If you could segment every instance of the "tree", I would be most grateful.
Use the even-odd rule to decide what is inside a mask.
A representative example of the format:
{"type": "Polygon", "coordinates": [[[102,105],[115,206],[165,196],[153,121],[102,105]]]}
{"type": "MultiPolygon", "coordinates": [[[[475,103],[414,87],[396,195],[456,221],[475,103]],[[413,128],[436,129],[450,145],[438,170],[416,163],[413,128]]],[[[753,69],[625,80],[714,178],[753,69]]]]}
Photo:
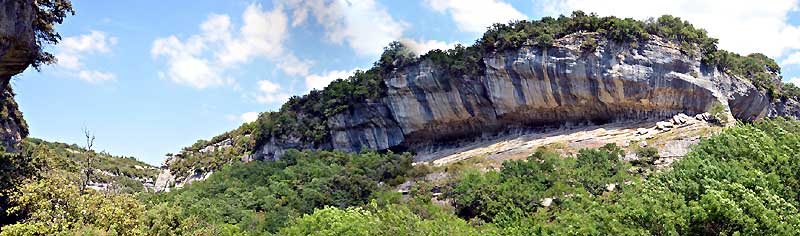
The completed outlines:
{"type": "Polygon", "coordinates": [[[86,139],[86,161],[84,169],[85,178],[81,187],[81,194],[84,194],[86,189],[88,185],[91,180],[91,175],[93,171],[92,168],[93,155],[94,153],[92,149],[95,138],[94,134],[88,129],[84,128],[84,132],[86,139]]]}
{"type": "Polygon", "coordinates": [[[75,13],[70,0],[35,0],[34,4],[36,5],[33,26],[36,39],[37,49],[37,54],[32,63],[33,67],[38,70],[41,65],[54,63],[56,60],[55,56],[48,52],[43,51],[46,44],[56,44],[62,39],[59,33],[55,31],[55,24],[61,24],[67,15],[74,15],[75,13]]]}

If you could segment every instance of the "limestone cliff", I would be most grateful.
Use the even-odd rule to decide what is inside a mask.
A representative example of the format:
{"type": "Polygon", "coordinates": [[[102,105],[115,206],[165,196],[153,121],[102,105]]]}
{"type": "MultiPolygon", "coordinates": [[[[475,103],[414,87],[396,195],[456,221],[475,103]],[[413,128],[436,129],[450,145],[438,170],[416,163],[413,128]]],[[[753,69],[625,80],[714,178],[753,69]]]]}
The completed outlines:
{"type": "MultiPolygon", "coordinates": [[[[308,139],[309,131],[297,131],[297,127],[281,128],[289,132],[273,132],[263,137],[263,141],[242,157],[243,161],[279,159],[288,149],[332,149],[355,153],[364,149],[416,152],[418,160],[426,160],[424,153],[461,147],[472,142],[510,134],[517,135],[561,128],[620,122],[632,122],[666,120],[678,114],[695,115],[720,107],[730,116],[746,121],[775,116],[800,116],[800,103],[790,98],[772,98],[752,84],[748,79],[732,75],[704,65],[700,55],[685,52],[679,45],[655,36],[640,43],[626,43],[610,40],[596,33],[579,32],[557,39],[551,47],[525,46],[483,54],[479,75],[454,75],[430,60],[420,60],[400,67],[379,78],[383,91],[380,96],[363,100],[333,114],[313,115],[297,110],[282,118],[296,120],[293,124],[304,124],[311,119],[322,119],[325,129],[321,139],[308,139]],[[589,51],[583,45],[586,40],[593,40],[598,46],[589,51]]],[[[186,180],[202,179],[215,168],[188,164],[187,156],[195,156],[203,151],[190,151],[166,160],[160,189],[185,184],[186,180]]],[[[220,157],[226,161],[238,158],[220,157]]],[[[197,150],[218,147],[211,145],[197,150]]],[[[328,102],[320,99],[315,104],[328,102]]],[[[780,77],[773,73],[774,81],[780,77]]]]}
{"type": "Polygon", "coordinates": [[[2,92],[0,96],[0,128],[0,140],[5,151],[18,151],[20,142],[28,133],[26,124],[13,98],[14,94],[9,83],[13,76],[20,73],[33,63],[38,53],[38,49],[32,23],[34,19],[35,7],[33,0],[10,0],[0,2],[0,88],[2,92]]]}
{"type": "Polygon", "coordinates": [[[590,34],[578,33],[557,40],[553,47],[545,48],[527,46],[490,54],[483,58],[485,74],[478,77],[450,77],[435,65],[425,60],[399,69],[383,80],[388,89],[385,97],[355,105],[327,120],[330,131],[330,143],[313,145],[292,140],[280,140],[274,137],[256,150],[255,159],[270,159],[279,157],[288,148],[330,148],[350,152],[358,151],[364,148],[376,150],[388,149],[421,151],[458,145],[459,142],[503,133],[531,131],[557,127],[631,120],[664,119],[680,113],[692,115],[708,111],[716,103],[724,105],[736,119],[751,120],[772,116],[798,114],[797,101],[779,101],[773,103],[771,98],[746,80],[703,66],[700,56],[682,52],[678,45],[655,37],[643,44],[616,43],[590,34]],[[587,52],[579,46],[589,37],[594,37],[598,44],[596,51],[587,52]]]}

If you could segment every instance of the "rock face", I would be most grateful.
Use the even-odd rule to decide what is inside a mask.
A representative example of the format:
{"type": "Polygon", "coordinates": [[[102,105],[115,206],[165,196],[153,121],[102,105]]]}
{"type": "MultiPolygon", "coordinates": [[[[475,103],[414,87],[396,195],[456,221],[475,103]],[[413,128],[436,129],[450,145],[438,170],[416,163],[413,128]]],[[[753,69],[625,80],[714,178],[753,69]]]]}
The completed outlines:
{"type": "Polygon", "coordinates": [[[34,17],[34,5],[32,0],[9,0],[0,2],[0,79],[7,83],[11,76],[21,73],[24,70],[33,62],[37,52],[37,47],[32,24],[34,17]]]}
{"type": "Polygon", "coordinates": [[[19,152],[19,143],[27,134],[27,126],[13,99],[14,94],[9,84],[11,77],[24,71],[34,60],[38,51],[32,23],[34,19],[35,13],[33,0],[9,0],[0,2],[0,91],[0,102],[4,112],[0,124],[0,140],[5,151],[19,152]]]}
{"type": "Polygon", "coordinates": [[[170,173],[172,172],[168,169],[162,169],[162,170],[158,176],[155,184],[154,189],[157,192],[169,192],[171,187],[176,184],[175,183],[175,177],[170,173]]]}
{"type": "Polygon", "coordinates": [[[768,112],[768,116],[773,117],[781,116],[792,117],[800,117],[800,101],[789,99],[781,99],[781,100],[774,102],[770,107],[768,112]]]}
{"type": "MultiPolygon", "coordinates": [[[[608,41],[600,37],[595,38],[599,45],[595,52],[584,52],[580,47],[585,34],[576,34],[559,39],[552,48],[527,47],[490,54],[483,59],[485,74],[479,77],[451,77],[427,60],[399,69],[383,80],[388,89],[386,96],[378,100],[354,105],[349,109],[330,118],[327,122],[330,129],[330,143],[321,146],[349,152],[359,151],[363,148],[377,150],[385,149],[423,151],[457,145],[460,141],[480,138],[500,133],[534,131],[539,129],[630,120],[663,119],[681,113],[691,116],[709,111],[716,103],[726,107],[732,116],[744,120],[753,120],[769,116],[787,115],[798,116],[800,111],[797,101],[773,102],[748,81],[702,66],[699,56],[682,53],[677,45],[657,38],[636,46],[608,41]]],[[[276,141],[273,136],[272,141],[256,149],[255,159],[274,159],[290,148],[315,148],[311,145],[294,142],[276,141]]]]}

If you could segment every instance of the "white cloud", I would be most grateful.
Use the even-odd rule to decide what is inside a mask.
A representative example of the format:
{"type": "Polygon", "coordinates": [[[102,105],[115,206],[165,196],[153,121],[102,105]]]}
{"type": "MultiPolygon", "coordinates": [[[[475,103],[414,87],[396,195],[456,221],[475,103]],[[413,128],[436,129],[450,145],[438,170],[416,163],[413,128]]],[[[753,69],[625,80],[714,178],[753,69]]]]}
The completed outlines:
{"type": "Polygon", "coordinates": [[[91,83],[95,83],[107,81],[112,81],[116,80],[116,79],[115,75],[111,73],[91,70],[82,70],[78,72],[78,78],[87,82],[91,83]]]}
{"type": "Polygon", "coordinates": [[[785,65],[800,64],[800,51],[797,51],[792,54],[788,56],[783,60],[781,61],[781,65],[785,65]]]}
{"type": "Polygon", "coordinates": [[[364,55],[379,55],[384,47],[391,42],[400,38],[407,27],[406,23],[394,19],[385,8],[373,0],[335,0],[327,3],[321,0],[285,0],[284,3],[293,10],[293,26],[299,26],[304,24],[311,15],[318,24],[322,25],[325,30],[326,39],[335,43],[345,43],[357,53],[364,55]]]}
{"type": "Polygon", "coordinates": [[[800,77],[794,77],[786,81],[787,83],[791,83],[799,87],[800,87],[800,77]]]}
{"type": "Polygon", "coordinates": [[[258,119],[259,113],[257,112],[246,112],[239,115],[232,114],[228,114],[224,116],[225,118],[226,119],[232,122],[238,122],[247,123],[255,121],[258,119]]]}
{"type": "Polygon", "coordinates": [[[437,49],[445,50],[454,48],[460,42],[455,42],[449,43],[441,41],[435,40],[430,40],[426,41],[422,40],[405,39],[401,39],[400,42],[404,45],[409,48],[417,55],[422,55],[432,50],[437,49]]]}
{"type": "Polygon", "coordinates": [[[57,65],[64,68],[72,70],[79,70],[82,66],[82,64],[79,57],[75,54],[71,53],[59,53],[54,56],[57,58],[57,65]]]}
{"type": "Polygon", "coordinates": [[[309,74],[310,67],[312,66],[313,62],[309,60],[301,60],[292,55],[288,55],[280,62],[276,65],[288,75],[295,76],[305,76],[309,74]]]}
{"type": "Polygon", "coordinates": [[[112,81],[116,80],[116,76],[112,73],[89,69],[84,66],[83,60],[92,55],[97,54],[106,54],[111,52],[111,47],[117,43],[117,38],[107,35],[105,32],[93,30],[87,34],[69,37],[65,37],[57,47],[57,52],[55,56],[57,60],[57,67],[63,69],[63,73],[90,83],[97,83],[107,81],[112,81]]]}
{"type": "Polygon", "coordinates": [[[62,40],[59,45],[61,49],[67,52],[97,52],[106,53],[110,52],[110,46],[116,44],[117,40],[115,37],[107,36],[104,32],[92,30],[89,34],[82,35],[74,37],[67,37],[62,40]]]}
{"type": "Polygon", "coordinates": [[[798,9],[798,0],[779,0],[763,1],[741,0],[709,0],[705,1],[689,0],[676,0],[672,1],[654,0],[611,0],[607,1],[585,0],[542,0],[537,2],[547,15],[563,14],[567,15],[574,10],[582,10],[586,12],[595,12],[601,15],[610,15],[643,19],[668,14],[680,17],[694,24],[709,31],[710,36],[720,39],[720,48],[743,54],[760,52],[774,58],[779,57],[794,49],[800,49],[800,27],[788,23],[788,13],[798,9]]]}
{"type": "Polygon", "coordinates": [[[306,88],[309,90],[321,90],[327,86],[333,81],[337,79],[343,79],[347,78],[355,73],[355,72],[361,68],[357,68],[349,71],[341,70],[330,71],[317,75],[318,74],[306,76],[305,80],[306,88]]]}
{"type": "Polygon", "coordinates": [[[266,80],[261,80],[257,82],[258,88],[258,92],[255,96],[255,100],[260,103],[267,104],[272,104],[285,102],[290,96],[287,92],[281,91],[281,87],[279,84],[266,80]]]}
{"type": "Polygon", "coordinates": [[[524,14],[516,10],[512,5],[499,0],[472,0],[468,1],[452,0],[426,0],[426,4],[434,10],[443,13],[449,13],[459,29],[466,32],[482,33],[490,26],[495,23],[506,23],[513,20],[522,20],[528,18],[524,14]]]}
{"type": "Polygon", "coordinates": [[[251,122],[256,121],[259,115],[259,113],[257,112],[247,112],[240,115],[240,119],[244,122],[248,122],[247,123],[251,122]]]}
{"type": "Polygon", "coordinates": [[[154,43],[150,53],[156,58],[166,57],[168,68],[166,72],[160,72],[158,75],[164,79],[168,79],[178,84],[187,85],[196,88],[201,89],[212,86],[224,85],[226,80],[219,74],[223,69],[215,65],[220,63],[209,62],[208,59],[201,57],[201,53],[207,46],[202,37],[194,36],[183,42],[173,35],[167,38],[157,39],[154,43]]]}
{"type": "Polygon", "coordinates": [[[232,24],[229,15],[210,15],[205,21],[200,24],[201,33],[190,36],[182,40],[173,35],[168,37],[156,39],[151,50],[152,56],[157,59],[164,58],[168,68],[158,74],[163,78],[168,79],[176,83],[200,89],[217,86],[228,85],[235,89],[239,86],[234,79],[226,75],[229,70],[257,58],[265,58],[277,63],[277,67],[287,74],[294,76],[304,76],[308,74],[309,67],[314,62],[299,59],[284,48],[284,43],[288,37],[288,19],[282,7],[278,5],[272,11],[263,11],[261,4],[251,4],[242,12],[243,25],[237,30],[232,24]]]}
{"type": "MultiPolygon", "coordinates": [[[[258,56],[263,56],[269,58],[274,58],[283,53],[283,42],[288,36],[288,19],[281,7],[276,7],[272,12],[265,12],[261,10],[260,4],[252,4],[247,7],[242,16],[244,24],[240,29],[240,38],[230,38],[230,32],[213,32],[212,36],[222,37],[226,48],[221,52],[217,54],[220,62],[227,64],[235,64],[247,62],[252,58],[258,56]]],[[[224,20],[215,20],[221,22],[205,22],[211,26],[220,25],[225,26],[224,20]]]]}

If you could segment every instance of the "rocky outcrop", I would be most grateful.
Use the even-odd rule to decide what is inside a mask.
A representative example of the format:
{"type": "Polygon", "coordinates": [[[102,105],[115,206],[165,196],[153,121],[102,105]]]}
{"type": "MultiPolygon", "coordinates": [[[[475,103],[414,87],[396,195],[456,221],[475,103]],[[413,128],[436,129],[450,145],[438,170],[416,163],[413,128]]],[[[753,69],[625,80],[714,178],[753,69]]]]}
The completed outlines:
{"type": "MultiPolygon", "coordinates": [[[[702,65],[700,56],[682,52],[678,45],[656,38],[636,45],[612,42],[591,33],[579,33],[558,39],[553,47],[545,48],[530,46],[488,54],[483,59],[482,76],[452,75],[433,62],[425,60],[397,69],[382,80],[386,88],[384,97],[366,100],[327,118],[328,137],[321,143],[306,143],[299,132],[270,137],[251,154],[243,157],[242,161],[279,159],[288,149],[333,149],[348,152],[367,150],[414,151],[417,161],[430,161],[443,156],[433,154],[462,149],[474,143],[505,137],[610,123],[653,122],[658,131],[643,130],[648,138],[658,132],[665,132],[690,119],[709,120],[713,117],[707,112],[721,106],[726,116],[748,121],[773,116],[800,116],[800,102],[785,99],[775,101],[746,80],[702,65]],[[598,45],[595,51],[587,52],[581,46],[587,37],[593,37],[598,45]],[[664,121],[661,128],[655,121],[664,121]]],[[[206,168],[195,166],[193,171],[176,177],[171,174],[156,184],[163,191],[166,185],[180,186],[193,180],[207,178],[206,168]]],[[[680,156],[694,140],[667,143],[676,151],[664,155],[680,156]]],[[[214,150],[218,148],[211,145],[200,150],[214,150]]]]}
{"type": "Polygon", "coordinates": [[[800,117],[800,101],[793,99],[787,98],[782,99],[772,103],[768,111],[767,116],[774,117],[782,116],[791,117],[800,117]]]}
{"type": "Polygon", "coordinates": [[[5,151],[19,152],[19,143],[27,134],[27,126],[13,98],[14,94],[9,84],[11,77],[25,70],[34,60],[37,55],[38,51],[32,23],[34,19],[35,10],[33,0],[10,0],[0,2],[0,90],[0,101],[2,109],[0,120],[0,140],[5,151]]]}
{"type": "Polygon", "coordinates": [[[34,19],[34,5],[32,0],[10,0],[0,3],[0,79],[7,83],[11,76],[21,73],[24,70],[32,63],[37,53],[37,48],[32,23],[34,19]]]}
{"type": "MultiPolygon", "coordinates": [[[[691,116],[708,111],[716,104],[724,106],[731,115],[741,120],[754,120],[768,116],[787,115],[798,115],[798,102],[773,103],[770,98],[746,80],[702,66],[699,56],[682,52],[677,45],[657,38],[639,45],[612,42],[589,34],[576,34],[559,39],[552,48],[526,47],[490,54],[483,59],[485,66],[483,76],[475,77],[449,75],[427,60],[399,69],[383,80],[388,89],[385,97],[353,106],[327,120],[330,131],[330,148],[350,152],[363,149],[382,150],[387,149],[424,151],[456,145],[460,142],[510,132],[528,132],[542,129],[630,120],[665,119],[682,112],[691,116]],[[587,36],[595,38],[599,45],[595,52],[585,52],[580,47],[587,36]]],[[[269,143],[258,148],[255,154],[256,159],[277,159],[287,148],[314,148],[309,144],[276,140],[274,136],[269,143]]]]}

